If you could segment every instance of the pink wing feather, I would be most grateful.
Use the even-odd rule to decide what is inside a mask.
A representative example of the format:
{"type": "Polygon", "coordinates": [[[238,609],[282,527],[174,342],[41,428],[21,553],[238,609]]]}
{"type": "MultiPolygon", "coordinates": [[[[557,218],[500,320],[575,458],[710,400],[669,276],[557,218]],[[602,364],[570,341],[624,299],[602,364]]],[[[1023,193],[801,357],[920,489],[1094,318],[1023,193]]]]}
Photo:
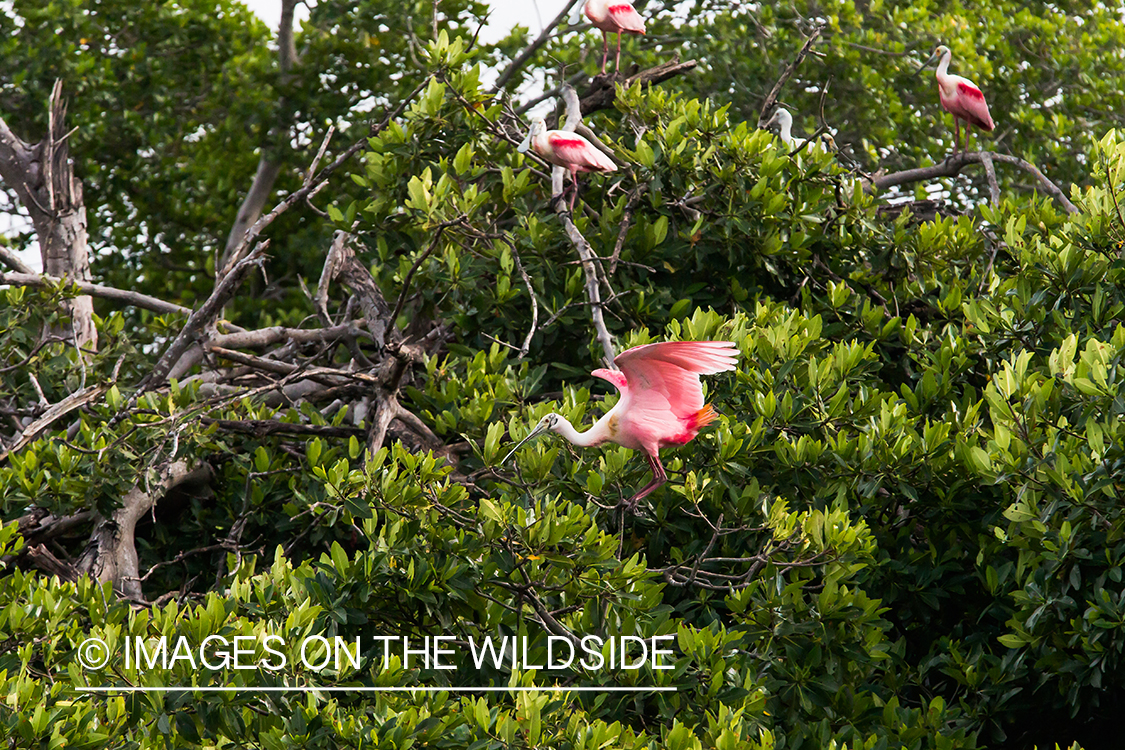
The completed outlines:
{"type": "Polygon", "coordinates": [[[651,452],[666,444],[682,444],[691,439],[699,428],[713,417],[711,413],[700,415],[705,406],[699,375],[717,373],[735,369],[738,350],[732,342],[687,341],[683,342],[665,342],[635,347],[617,356],[614,361],[621,369],[620,376],[612,371],[602,370],[594,373],[612,382],[621,390],[621,398],[614,411],[620,414],[620,430],[651,452]]]}
{"type": "Polygon", "coordinates": [[[617,167],[610,158],[579,134],[556,130],[548,132],[548,143],[557,160],[554,162],[564,166],[574,165],[583,171],[600,171],[611,172],[616,171],[617,167]]]}
{"type": "Polygon", "coordinates": [[[644,21],[631,4],[627,3],[613,3],[608,6],[609,20],[616,26],[616,30],[645,34],[645,28],[644,21]]]}
{"type": "Polygon", "coordinates": [[[989,112],[984,96],[980,89],[967,81],[958,81],[957,106],[962,111],[958,114],[983,130],[990,131],[994,130],[994,124],[989,112]]]}

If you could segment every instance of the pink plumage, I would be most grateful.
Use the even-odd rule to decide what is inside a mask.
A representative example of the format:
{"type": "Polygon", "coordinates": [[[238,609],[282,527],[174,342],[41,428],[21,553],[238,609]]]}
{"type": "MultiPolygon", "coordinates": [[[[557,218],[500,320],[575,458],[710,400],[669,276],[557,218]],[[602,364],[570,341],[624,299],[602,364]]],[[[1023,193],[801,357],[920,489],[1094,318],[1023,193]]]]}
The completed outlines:
{"type": "Polygon", "coordinates": [[[955,95],[951,98],[945,98],[943,89],[939,89],[939,97],[944,108],[949,112],[960,118],[969,122],[986,131],[992,131],[995,127],[983,94],[979,88],[969,82],[962,80],[957,82],[955,95]]]}
{"type": "Polygon", "coordinates": [[[629,0],[587,0],[584,7],[584,13],[594,26],[603,32],[603,58],[601,70],[605,72],[608,53],[608,34],[617,32],[617,70],[620,71],[620,57],[621,33],[626,32],[644,35],[646,30],[643,18],[636,11],[629,0]]]}
{"type": "Polygon", "coordinates": [[[609,156],[580,135],[573,132],[557,130],[547,130],[543,118],[534,117],[527,137],[518,149],[522,152],[529,148],[551,163],[569,170],[574,188],[571,204],[573,208],[577,193],[577,172],[613,172],[617,170],[617,166],[609,156]]]}
{"type": "Polygon", "coordinates": [[[613,172],[618,168],[603,152],[580,135],[570,132],[554,130],[546,132],[546,146],[542,149],[537,145],[535,151],[552,163],[581,172],[613,172]]]}
{"type": "Polygon", "coordinates": [[[949,48],[942,45],[935,50],[931,60],[940,55],[941,59],[936,74],[939,91],[939,99],[943,108],[953,116],[955,125],[955,133],[954,154],[961,143],[960,130],[961,120],[966,123],[965,145],[967,145],[970,124],[986,131],[992,131],[995,126],[990,114],[983,92],[973,83],[966,78],[948,73],[951,56],[949,48]]]}
{"type": "Polygon", "coordinates": [[[738,349],[734,343],[723,341],[667,342],[638,346],[621,353],[614,359],[619,370],[597,369],[592,374],[613,384],[621,393],[618,403],[584,433],[578,433],[564,417],[553,413],[544,417],[533,431],[509,453],[509,457],[525,442],[548,430],[557,432],[576,446],[590,446],[611,442],[645,453],[653,472],[653,480],[628,501],[632,506],[668,480],[659,458],[659,449],[689,443],[702,428],[718,418],[711,406],[705,403],[700,376],[730,371],[736,369],[738,349]]]}

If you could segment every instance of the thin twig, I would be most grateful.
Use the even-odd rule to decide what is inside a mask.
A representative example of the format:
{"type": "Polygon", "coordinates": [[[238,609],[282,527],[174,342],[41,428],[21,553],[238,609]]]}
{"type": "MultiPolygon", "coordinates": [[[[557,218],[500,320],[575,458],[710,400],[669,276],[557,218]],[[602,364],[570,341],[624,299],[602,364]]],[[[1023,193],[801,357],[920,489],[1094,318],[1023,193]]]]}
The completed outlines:
{"type": "Polygon", "coordinates": [[[795,58],[785,69],[767,96],[760,111],[758,128],[763,130],[768,120],[768,115],[774,107],[781,89],[793,74],[809,52],[813,44],[824,29],[824,25],[818,25],[805,41],[795,58]]]}

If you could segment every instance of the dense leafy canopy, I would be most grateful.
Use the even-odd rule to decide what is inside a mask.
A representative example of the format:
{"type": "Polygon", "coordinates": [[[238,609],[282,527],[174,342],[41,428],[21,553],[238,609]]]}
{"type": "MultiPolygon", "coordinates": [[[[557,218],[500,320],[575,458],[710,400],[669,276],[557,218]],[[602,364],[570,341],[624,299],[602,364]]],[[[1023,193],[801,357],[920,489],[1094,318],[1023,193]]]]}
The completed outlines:
{"type": "MultiPolygon", "coordinates": [[[[518,101],[483,84],[524,47],[519,33],[491,48],[472,44],[482,4],[413,2],[319,2],[297,37],[301,61],[288,78],[277,75],[267,31],[235,3],[104,3],[16,2],[3,10],[2,115],[29,140],[42,130],[44,92],[61,76],[70,95],[74,156],[85,185],[99,280],[193,306],[212,291],[215,260],[263,148],[286,150],[278,197],[299,188],[330,124],[328,162],[405,104],[319,192],[268,227],[271,261],[227,308],[228,325],[316,327],[315,287],[335,232],[347,232],[405,333],[438,346],[403,372],[397,397],[442,443],[428,452],[404,435],[368,452],[369,402],[340,393],[297,399],[208,379],[198,368],[132,402],[154,361],[185,321],[98,301],[100,349],[81,358],[68,343],[41,338],[67,289],[7,288],[0,312],[0,414],[21,428],[70,394],[97,384],[105,391],[1,463],[0,598],[0,732],[17,746],[272,747],[850,748],[1097,747],[1125,701],[1125,261],[1125,138],[1116,129],[1122,82],[1121,19],[1101,4],[997,5],[970,14],[961,4],[647,3],[651,34],[626,41],[627,57],[644,67],[678,51],[701,69],[660,87],[619,89],[615,106],[588,121],[628,166],[611,177],[585,177],[574,224],[596,253],[608,327],[620,348],[663,339],[732,339],[742,351],[739,372],[706,379],[721,420],[689,445],[664,454],[672,480],[629,516],[618,504],[648,479],[638,455],[615,446],[578,451],[546,438],[499,466],[509,442],[550,410],[589,423],[617,399],[587,373],[599,363],[583,272],[541,165],[516,152],[518,101]],[[832,153],[790,153],[756,122],[762,99],[817,22],[827,30],[781,94],[807,136],[826,81],[825,117],[840,145],[868,172],[940,162],[950,143],[931,78],[910,78],[937,41],[952,46],[956,68],[984,88],[999,129],[988,147],[1037,162],[1079,206],[1068,216],[1020,172],[1000,170],[1002,201],[990,205],[973,177],[943,181],[948,210],[931,222],[893,211],[832,153]],[[92,512],[108,517],[171,461],[206,469],[204,478],[171,491],[137,527],[143,603],[84,577],[68,583],[36,569],[44,542],[63,561],[84,555],[92,512]],[[673,670],[477,668],[465,643],[486,636],[526,636],[534,663],[558,634],[671,636],[673,670]],[[292,649],[279,671],[189,662],[142,668],[124,662],[125,642],[277,635],[292,649]],[[384,658],[379,637],[454,637],[450,671],[384,658]],[[471,686],[677,687],[677,692],[363,693],[346,688],[471,686]],[[308,669],[292,647],[311,635],[361,642],[362,665],[308,669]],[[342,692],[88,694],[77,688],[97,686],[345,687],[342,692]],[[16,521],[34,513],[75,520],[48,539],[24,541],[16,521]],[[82,669],[78,645],[93,636],[108,643],[111,667],[82,669]],[[283,436],[225,427],[254,420],[306,428],[283,436]],[[266,143],[277,121],[290,138],[266,143]]],[[[577,28],[559,34],[510,82],[513,90],[558,65],[595,72],[601,34],[577,28]]],[[[348,345],[286,344],[343,366],[358,359],[348,345]]],[[[326,309],[349,310],[349,291],[331,286],[326,309]]],[[[383,353],[368,337],[358,344],[372,360],[383,353]]]]}

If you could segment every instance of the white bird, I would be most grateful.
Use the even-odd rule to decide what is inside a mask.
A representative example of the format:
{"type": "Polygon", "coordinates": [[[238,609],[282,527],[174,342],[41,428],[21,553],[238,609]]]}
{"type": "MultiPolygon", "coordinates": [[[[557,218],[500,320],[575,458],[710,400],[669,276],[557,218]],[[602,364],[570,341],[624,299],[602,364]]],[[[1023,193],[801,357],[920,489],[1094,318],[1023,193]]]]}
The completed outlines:
{"type": "MultiPolygon", "coordinates": [[[[779,107],[765,126],[767,129],[774,125],[779,126],[779,137],[791,151],[798,150],[806,143],[806,139],[796,138],[792,134],[793,117],[787,110],[779,107]]],[[[835,142],[831,135],[824,133],[813,146],[825,152],[836,150],[835,142]]]]}

